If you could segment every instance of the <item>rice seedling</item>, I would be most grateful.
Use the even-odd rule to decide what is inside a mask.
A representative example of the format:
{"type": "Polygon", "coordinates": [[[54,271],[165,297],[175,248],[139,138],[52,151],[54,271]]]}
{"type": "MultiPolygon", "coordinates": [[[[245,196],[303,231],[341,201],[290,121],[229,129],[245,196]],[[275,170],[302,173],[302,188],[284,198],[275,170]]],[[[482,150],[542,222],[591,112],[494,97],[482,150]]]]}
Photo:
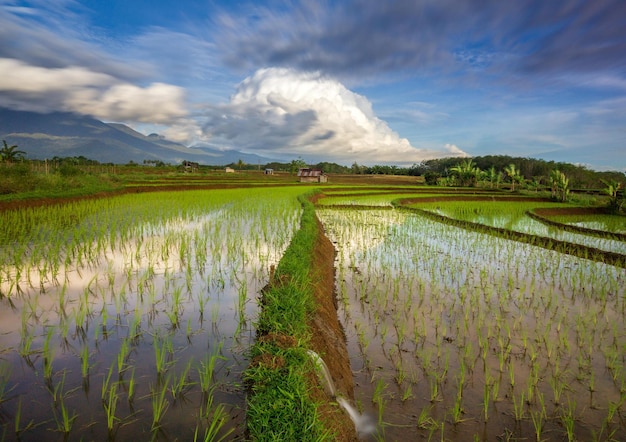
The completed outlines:
{"type": "Polygon", "coordinates": [[[539,442],[543,439],[541,439],[545,424],[545,420],[547,417],[547,415],[542,393],[538,393],[537,396],[539,403],[539,407],[535,408],[531,408],[529,412],[531,417],[535,433],[536,441],[539,442]]]}
{"type": "Polygon", "coordinates": [[[18,403],[15,414],[14,421],[14,429],[15,435],[19,440],[21,433],[28,431],[36,426],[34,419],[29,420],[27,424],[22,427],[22,397],[19,397],[18,403]]]}
{"type": "Polygon", "coordinates": [[[152,424],[151,428],[153,432],[160,428],[163,418],[169,407],[169,403],[166,396],[168,385],[166,380],[160,387],[158,386],[151,385],[150,389],[151,393],[152,413],[152,424]]]}
{"type": "Polygon", "coordinates": [[[226,360],[226,358],[220,354],[224,343],[224,341],[220,341],[217,345],[212,353],[208,355],[206,355],[204,360],[200,362],[200,366],[197,371],[199,376],[200,385],[202,393],[208,393],[212,385],[213,385],[217,362],[220,360],[226,360]]]}
{"type": "Polygon", "coordinates": [[[81,349],[80,355],[81,363],[81,374],[84,380],[85,379],[89,376],[90,363],[89,365],[89,348],[87,345],[83,345],[81,349]]]}
{"type": "Polygon", "coordinates": [[[575,424],[576,418],[575,416],[576,402],[568,398],[568,405],[561,408],[560,420],[565,430],[567,439],[568,441],[572,441],[576,440],[575,433],[575,424]]]}
{"type": "Polygon", "coordinates": [[[153,345],[155,358],[155,365],[156,371],[158,376],[165,374],[171,362],[171,357],[173,353],[172,341],[168,337],[164,338],[156,335],[153,341],[153,345]]]}
{"type": "Polygon", "coordinates": [[[129,355],[130,349],[129,341],[126,337],[121,340],[121,344],[117,356],[117,367],[118,375],[121,375],[126,368],[126,362],[129,355]]]}
{"type": "Polygon", "coordinates": [[[464,410],[462,406],[462,394],[461,392],[457,393],[457,394],[453,405],[451,415],[452,413],[452,418],[454,423],[457,424],[463,421],[464,420],[462,417],[465,411],[464,410]]]}
{"type": "Polygon", "coordinates": [[[101,399],[104,403],[107,393],[111,388],[112,382],[111,384],[111,379],[113,372],[114,368],[114,364],[112,364],[109,368],[108,372],[104,377],[103,375],[103,380],[101,388],[101,399]]]}
{"type": "Polygon", "coordinates": [[[74,422],[78,416],[74,410],[71,415],[65,404],[63,397],[61,397],[58,403],[59,412],[53,407],[53,412],[54,416],[57,426],[57,430],[67,436],[71,432],[74,422]]]}
{"type": "Polygon", "coordinates": [[[372,398],[372,402],[377,404],[383,401],[384,399],[384,394],[387,388],[388,388],[388,384],[386,384],[382,378],[378,378],[376,381],[374,392],[372,398]]]}
{"type": "Polygon", "coordinates": [[[491,385],[494,379],[487,375],[486,375],[484,384],[483,393],[483,412],[484,422],[488,422],[489,418],[489,408],[491,397],[491,385]]]}
{"type": "Polygon", "coordinates": [[[549,383],[552,389],[554,402],[557,406],[561,404],[561,398],[562,394],[566,387],[566,385],[563,381],[562,377],[557,374],[553,374],[549,379],[549,383]]]}
{"type": "Polygon", "coordinates": [[[193,361],[189,360],[187,364],[183,370],[178,376],[174,375],[169,383],[172,396],[175,400],[181,397],[184,393],[186,391],[192,387],[195,384],[189,380],[189,373],[193,361]]]}
{"type": "Polygon", "coordinates": [[[194,435],[194,442],[200,440],[207,442],[219,442],[227,440],[234,430],[230,429],[225,432],[221,435],[219,434],[226,422],[228,417],[223,405],[219,404],[214,410],[209,419],[209,423],[204,433],[202,439],[198,439],[198,432],[199,428],[197,426],[194,435]]]}
{"type": "Polygon", "coordinates": [[[437,422],[432,418],[431,414],[432,410],[432,406],[428,406],[422,408],[418,417],[417,422],[417,428],[429,430],[435,429],[439,428],[437,422]]]}
{"type": "Polygon", "coordinates": [[[64,392],[66,376],[66,371],[63,371],[62,377],[58,384],[55,387],[53,393],[53,404],[52,411],[57,427],[57,431],[61,432],[67,437],[72,429],[74,422],[78,417],[78,415],[75,410],[70,414],[65,402],[69,396],[69,392],[64,392]]]}
{"type": "Polygon", "coordinates": [[[514,393],[512,396],[512,401],[515,420],[518,422],[525,418],[525,403],[524,396],[525,392],[523,390],[518,398],[514,393]]]}
{"type": "Polygon", "coordinates": [[[44,341],[43,348],[43,371],[44,377],[48,382],[52,379],[54,353],[54,349],[55,348],[51,347],[51,342],[54,331],[54,327],[48,327],[44,341]]]}
{"type": "Polygon", "coordinates": [[[9,365],[2,362],[0,365],[0,406],[4,402],[8,400],[8,395],[14,387],[10,386],[10,381],[11,369],[9,365]]]}
{"type": "Polygon", "coordinates": [[[109,432],[112,432],[114,428],[115,422],[119,420],[115,415],[117,407],[119,396],[117,389],[118,389],[118,383],[113,383],[107,391],[105,399],[103,401],[103,407],[105,411],[106,416],[107,428],[109,432]]]}

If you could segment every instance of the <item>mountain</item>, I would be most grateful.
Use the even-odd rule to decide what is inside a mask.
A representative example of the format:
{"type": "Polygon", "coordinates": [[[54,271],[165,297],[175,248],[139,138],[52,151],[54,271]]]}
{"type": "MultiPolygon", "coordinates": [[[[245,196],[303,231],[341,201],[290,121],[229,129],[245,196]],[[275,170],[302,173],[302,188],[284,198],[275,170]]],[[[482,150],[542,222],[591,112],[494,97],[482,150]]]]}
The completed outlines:
{"type": "Polygon", "coordinates": [[[123,124],[115,123],[105,123],[93,118],[64,112],[40,113],[0,109],[0,139],[6,140],[8,144],[18,146],[19,150],[26,152],[26,157],[30,159],[43,159],[47,158],[81,156],[104,163],[124,164],[131,161],[142,164],[144,160],[158,160],[172,164],[178,164],[185,160],[197,162],[202,164],[219,165],[229,164],[241,160],[249,164],[264,164],[271,160],[257,155],[244,153],[233,150],[221,150],[207,145],[190,147],[168,140],[156,134],[146,136],[123,124]]]}

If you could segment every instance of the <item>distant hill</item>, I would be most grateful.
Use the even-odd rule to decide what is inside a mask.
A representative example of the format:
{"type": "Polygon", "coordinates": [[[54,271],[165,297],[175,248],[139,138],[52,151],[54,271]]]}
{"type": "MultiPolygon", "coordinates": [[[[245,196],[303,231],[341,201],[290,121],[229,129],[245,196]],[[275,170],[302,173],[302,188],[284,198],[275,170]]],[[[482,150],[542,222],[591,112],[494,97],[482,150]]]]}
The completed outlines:
{"type": "Polygon", "coordinates": [[[89,117],[63,112],[56,112],[44,114],[31,112],[0,109],[0,138],[26,152],[27,159],[43,159],[48,158],[82,156],[104,163],[124,164],[133,161],[140,164],[145,160],[158,160],[172,164],[177,164],[185,160],[211,165],[221,165],[233,163],[241,160],[249,164],[265,163],[272,160],[266,158],[233,150],[222,150],[207,146],[188,147],[168,140],[157,134],[146,136],[123,124],[115,123],[106,123],[89,117]]]}

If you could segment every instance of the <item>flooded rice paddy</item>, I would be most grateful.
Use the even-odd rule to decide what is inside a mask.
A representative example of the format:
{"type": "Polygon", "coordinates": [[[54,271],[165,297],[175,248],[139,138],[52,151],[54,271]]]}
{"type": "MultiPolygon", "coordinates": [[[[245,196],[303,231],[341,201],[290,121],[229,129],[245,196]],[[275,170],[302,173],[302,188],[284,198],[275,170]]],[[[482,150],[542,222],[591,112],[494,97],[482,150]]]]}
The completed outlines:
{"type": "Polygon", "coordinates": [[[626,330],[626,270],[438,223],[409,212],[385,210],[343,210],[321,209],[317,211],[337,249],[337,284],[341,318],[345,326],[356,386],[356,407],[379,423],[373,438],[384,440],[433,440],[625,440],[626,370],[625,366],[626,330]]]}
{"type": "MultiPolygon", "coordinates": [[[[14,243],[3,240],[0,287],[0,440],[213,440],[224,436],[228,440],[243,440],[245,425],[245,393],[241,375],[248,364],[246,353],[255,337],[253,325],[258,306],[256,296],[268,280],[269,267],[277,263],[297,228],[301,209],[296,197],[302,190],[286,188],[269,191],[257,189],[146,194],[79,203],[94,206],[45,208],[46,214],[71,223],[42,219],[37,228],[13,226],[14,230],[23,232],[14,243]],[[72,210],[82,216],[69,216],[64,210],[72,210]]],[[[26,222],[42,215],[33,212],[21,215],[26,222]]]]}
{"type": "MultiPolygon", "coordinates": [[[[438,214],[448,217],[528,234],[536,235],[561,241],[569,242],[595,248],[605,251],[626,254],[626,242],[617,240],[565,231],[556,227],[547,225],[526,215],[526,211],[539,207],[559,207],[559,205],[551,202],[546,203],[526,202],[521,201],[514,204],[510,202],[467,202],[442,202],[413,205],[416,207],[432,211],[438,214]]],[[[609,216],[597,217],[606,220],[609,216]]],[[[618,224],[614,220],[613,225],[618,224]]]]}

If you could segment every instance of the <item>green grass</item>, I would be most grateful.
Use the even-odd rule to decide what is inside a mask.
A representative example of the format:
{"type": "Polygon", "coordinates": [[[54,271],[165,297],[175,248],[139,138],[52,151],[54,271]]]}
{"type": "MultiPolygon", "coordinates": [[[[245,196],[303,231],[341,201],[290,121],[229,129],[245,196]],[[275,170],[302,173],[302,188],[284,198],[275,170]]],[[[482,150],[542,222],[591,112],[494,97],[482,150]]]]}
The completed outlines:
{"type": "Polygon", "coordinates": [[[33,171],[29,164],[15,164],[13,165],[0,165],[0,201],[27,200],[25,199],[70,197],[88,195],[100,192],[111,191],[122,186],[119,177],[106,174],[91,173],[85,172],[77,168],[65,168],[56,173],[45,174],[33,171]]]}
{"type": "Polygon", "coordinates": [[[282,348],[271,340],[258,340],[251,350],[252,363],[244,376],[252,387],[248,400],[247,424],[251,439],[259,441],[289,440],[308,441],[331,440],[331,436],[318,417],[316,405],[309,395],[309,380],[313,368],[305,349],[309,334],[307,319],[314,307],[312,287],[309,273],[312,262],[311,258],[317,235],[316,217],[313,205],[303,197],[299,197],[303,207],[300,230],[295,234],[279,264],[273,281],[263,295],[263,307],[257,325],[259,335],[279,334],[295,337],[296,346],[289,348],[282,348]],[[262,357],[261,362],[253,363],[262,357]]]}

